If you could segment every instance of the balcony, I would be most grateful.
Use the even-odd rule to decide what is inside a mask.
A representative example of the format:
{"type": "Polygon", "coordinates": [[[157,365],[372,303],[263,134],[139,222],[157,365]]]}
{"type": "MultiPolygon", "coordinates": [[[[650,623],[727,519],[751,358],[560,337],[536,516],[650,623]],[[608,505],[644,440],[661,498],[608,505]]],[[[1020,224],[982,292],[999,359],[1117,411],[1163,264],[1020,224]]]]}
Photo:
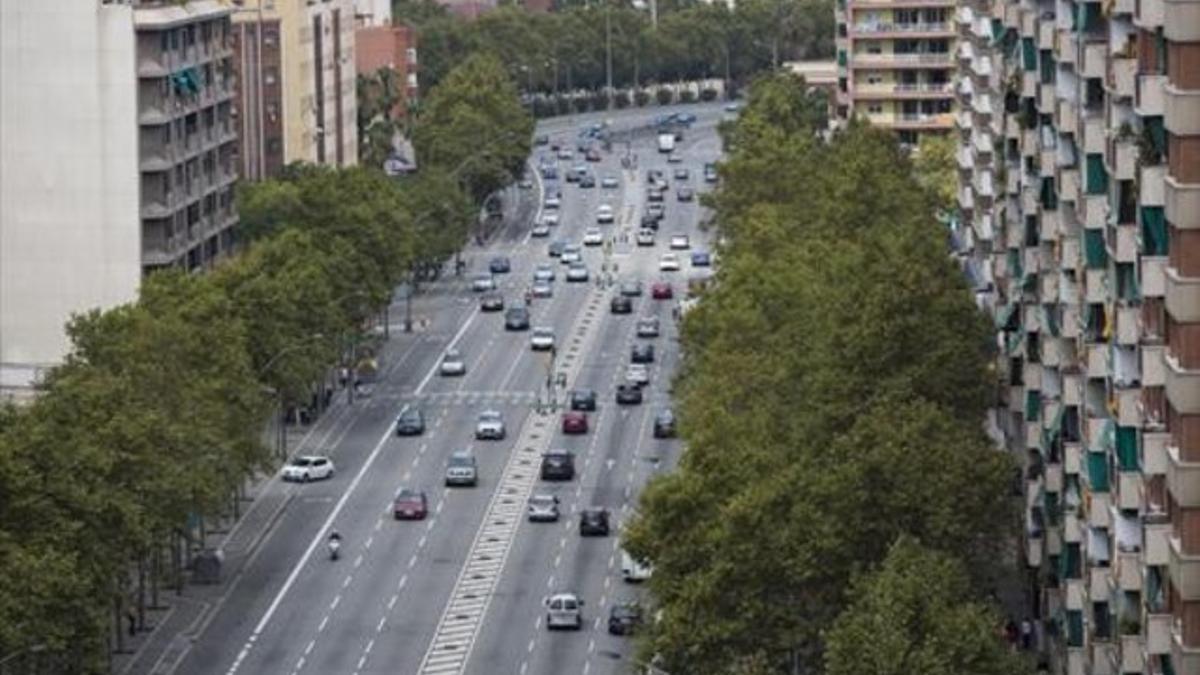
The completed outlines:
{"type": "Polygon", "coordinates": [[[1059,132],[1063,134],[1073,134],[1077,132],[1078,116],[1078,108],[1075,102],[1069,99],[1059,99],[1057,102],[1058,113],[1057,122],[1059,132]]]}
{"type": "MultiPolygon", "coordinates": [[[[1200,600],[1200,554],[1191,554],[1181,551],[1182,543],[1177,536],[1170,536],[1169,541],[1169,562],[1168,566],[1172,588],[1186,601],[1195,601],[1200,600]]],[[[1184,672],[1200,672],[1195,670],[1183,671],[1184,672]]],[[[1189,505],[1195,506],[1198,502],[1189,505]]]]}
{"type": "Polygon", "coordinates": [[[1189,184],[1181,183],[1168,173],[1164,179],[1164,201],[1166,220],[1180,229],[1200,229],[1200,184],[1189,184]]]}
{"type": "MultiPolygon", "coordinates": [[[[1195,135],[1200,134],[1200,91],[1179,89],[1168,80],[1164,82],[1163,91],[1165,95],[1164,120],[1164,125],[1167,130],[1176,135],[1195,135]]],[[[1200,3],[1195,4],[1200,8],[1200,3]]]]}
{"type": "Polygon", "coordinates": [[[890,124],[891,128],[916,130],[925,129],[951,129],[954,125],[954,113],[927,114],[923,113],[902,113],[895,116],[890,124]]]}
{"type": "MultiPolygon", "coordinates": [[[[1147,476],[1165,475],[1169,464],[1169,457],[1167,449],[1169,442],[1169,435],[1164,431],[1156,431],[1144,430],[1142,438],[1142,456],[1141,461],[1143,474],[1147,476]]],[[[1147,426],[1156,423],[1152,420],[1147,420],[1147,426]]],[[[1165,560],[1158,564],[1165,564],[1165,560]]],[[[1161,425],[1161,421],[1157,423],[1161,425]]]]}
{"type": "Polygon", "coordinates": [[[873,54],[866,52],[854,53],[851,60],[851,67],[860,69],[873,68],[877,69],[898,68],[934,68],[949,69],[953,64],[950,53],[902,54],[873,54]]]}
{"type": "Polygon", "coordinates": [[[941,7],[953,8],[957,6],[956,0],[848,0],[847,5],[850,9],[859,8],[876,8],[941,7]]]}
{"type": "Polygon", "coordinates": [[[1105,81],[1105,89],[1110,95],[1120,98],[1129,98],[1135,96],[1135,86],[1137,75],[1137,60],[1132,58],[1122,58],[1112,57],[1108,63],[1107,74],[1105,81]]]}
{"type": "Polygon", "coordinates": [[[1089,42],[1084,44],[1082,52],[1082,65],[1080,76],[1084,78],[1103,78],[1105,74],[1106,61],[1106,57],[1108,46],[1106,42],[1089,42]]]}
{"type": "Polygon", "coordinates": [[[1102,115],[1089,115],[1084,119],[1083,134],[1083,141],[1080,148],[1081,154],[1094,154],[1103,153],[1107,136],[1105,128],[1105,122],[1102,115]]]}
{"type": "Polygon", "coordinates": [[[1148,166],[1144,165],[1140,167],[1139,190],[1139,202],[1142,207],[1161,207],[1165,204],[1164,193],[1165,169],[1164,165],[1148,166]]]}
{"type": "Polygon", "coordinates": [[[1037,29],[1037,48],[1040,50],[1052,50],[1054,43],[1055,27],[1053,19],[1043,19],[1038,22],[1037,29]]]}
{"type": "Polygon", "coordinates": [[[1163,25],[1165,11],[1164,10],[1163,0],[1135,0],[1135,9],[1133,17],[1133,23],[1137,26],[1146,30],[1153,31],[1163,25]]]}
{"type": "Polygon", "coordinates": [[[1171,647],[1172,665],[1175,673],[1186,674],[1200,673],[1200,648],[1183,644],[1183,638],[1179,631],[1182,622],[1174,622],[1171,635],[1171,647]]]}
{"type": "Polygon", "coordinates": [[[950,23],[940,22],[936,23],[870,23],[852,24],[849,29],[852,36],[858,38],[930,38],[953,37],[955,33],[950,23]]]}
{"type": "Polygon", "coordinates": [[[854,90],[855,98],[861,100],[887,100],[900,99],[911,100],[952,98],[954,94],[952,83],[905,83],[890,85],[874,85],[856,86],[854,90]]]}
{"type": "MultiPolygon", "coordinates": [[[[1200,42],[1200,3],[1195,0],[1164,0],[1163,5],[1164,11],[1162,24],[1164,36],[1168,41],[1184,43],[1189,42],[1200,42]]],[[[1181,672],[1192,672],[1185,669],[1181,672]]]]}
{"type": "MultiPolygon", "coordinates": [[[[1200,506],[1200,462],[1194,461],[1187,461],[1181,458],[1181,449],[1174,445],[1167,445],[1168,462],[1167,473],[1167,487],[1177,505],[1186,508],[1192,508],[1200,506]]],[[[1196,592],[1200,593],[1199,585],[1196,592]]],[[[1199,595],[1194,599],[1200,599],[1199,595]]]]}
{"type": "MultiPolygon", "coordinates": [[[[1181,414],[1200,414],[1200,370],[1195,370],[1183,368],[1172,354],[1164,350],[1163,355],[1166,395],[1168,400],[1177,412],[1181,414]]],[[[1200,507],[1200,500],[1195,505],[1200,507]]],[[[1200,482],[1196,487],[1200,490],[1200,482]]]]}
{"type": "Polygon", "coordinates": [[[1150,655],[1164,655],[1170,653],[1171,643],[1171,630],[1173,619],[1172,614],[1163,612],[1152,613],[1147,610],[1143,615],[1143,624],[1145,628],[1145,652],[1150,655]]]}
{"type": "Polygon", "coordinates": [[[1168,266],[1165,270],[1165,280],[1166,290],[1165,297],[1167,313],[1178,322],[1195,322],[1200,321],[1200,278],[1180,276],[1174,267],[1168,266]]]}
{"type": "Polygon", "coordinates": [[[1118,653],[1117,657],[1111,660],[1111,664],[1116,668],[1115,672],[1124,674],[1137,673],[1143,673],[1145,664],[1142,636],[1137,633],[1120,636],[1118,653]]]}
{"type": "Polygon", "coordinates": [[[1117,132],[1114,136],[1108,139],[1105,150],[1105,165],[1111,179],[1120,180],[1134,180],[1137,161],[1137,148],[1132,132],[1126,133],[1117,132]]]}
{"type": "Polygon", "coordinates": [[[1135,113],[1142,117],[1163,115],[1165,110],[1164,97],[1164,90],[1167,80],[1166,75],[1150,74],[1137,75],[1134,105],[1135,113]]]}

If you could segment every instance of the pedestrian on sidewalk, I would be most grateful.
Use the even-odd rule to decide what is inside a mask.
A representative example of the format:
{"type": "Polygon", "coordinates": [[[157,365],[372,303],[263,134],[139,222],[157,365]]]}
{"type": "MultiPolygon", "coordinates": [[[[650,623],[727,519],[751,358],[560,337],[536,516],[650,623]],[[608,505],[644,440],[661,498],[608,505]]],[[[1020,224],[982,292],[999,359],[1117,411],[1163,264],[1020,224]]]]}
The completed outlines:
{"type": "Polygon", "coordinates": [[[129,607],[126,612],[126,617],[128,628],[128,633],[130,637],[134,637],[136,635],[137,621],[137,617],[132,607],[129,607]]]}
{"type": "Polygon", "coordinates": [[[1020,627],[1020,635],[1021,651],[1030,651],[1033,646],[1033,626],[1031,620],[1027,617],[1022,620],[1020,627]]]}
{"type": "Polygon", "coordinates": [[[349,379],[349,371],[347,367],[343,366],[344,367],[339,368],[338,374],[339,388],[345,388],[349,379]]]}

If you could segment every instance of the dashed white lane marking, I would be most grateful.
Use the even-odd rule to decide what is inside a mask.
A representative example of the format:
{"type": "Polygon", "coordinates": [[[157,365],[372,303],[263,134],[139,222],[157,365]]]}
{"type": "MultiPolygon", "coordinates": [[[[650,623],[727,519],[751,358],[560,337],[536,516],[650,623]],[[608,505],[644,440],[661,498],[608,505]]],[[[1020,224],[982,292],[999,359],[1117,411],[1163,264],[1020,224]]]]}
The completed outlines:
{"type": "Polygon", "coordinates": [[[329,615],[325,615],[319,625],[318,629],[318,633],[323,632],[327,625],[329,620],[329,615]]]}
{"type": "Polygon", "coordinates": [[[314,640],[310,640],[306,647],[304,651],[305,656],[309,655],[315,646],[315,638],[314,640]]]}
{"type": "MultiPolygon", "coordinates": [[[[548,447],[552,436],[547,430],[547,421],[540,417],[529,417],[525,423],[505,466],[484,516],[425,655],[419,672],[426,675],[463,672],[520,524],[522,511],[537,478],[536,460],[540,452],[548,447]]],[[[590,289],[586,302],[595,312],[607,295],[601,289],[590,289]]],[[[596,335],[601,322],[593,321],[582,325],[579,329],[585,340],[596,335]]],[[[581,369],[582,359],[577,359],[566,367],[569,379],[581,369]]]]}

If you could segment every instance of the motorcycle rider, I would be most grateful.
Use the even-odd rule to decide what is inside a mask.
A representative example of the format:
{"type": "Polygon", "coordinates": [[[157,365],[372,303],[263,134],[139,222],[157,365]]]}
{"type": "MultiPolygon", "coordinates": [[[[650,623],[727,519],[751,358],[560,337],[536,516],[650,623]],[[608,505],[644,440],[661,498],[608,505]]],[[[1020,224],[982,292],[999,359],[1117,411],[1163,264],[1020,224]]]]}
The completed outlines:
{"type": "Polygon", "coordinates": [[[341,535],[335,530],[329,534],[327,545],[330,553],[331,560],[338,560],[341,543],[341,535]]]}

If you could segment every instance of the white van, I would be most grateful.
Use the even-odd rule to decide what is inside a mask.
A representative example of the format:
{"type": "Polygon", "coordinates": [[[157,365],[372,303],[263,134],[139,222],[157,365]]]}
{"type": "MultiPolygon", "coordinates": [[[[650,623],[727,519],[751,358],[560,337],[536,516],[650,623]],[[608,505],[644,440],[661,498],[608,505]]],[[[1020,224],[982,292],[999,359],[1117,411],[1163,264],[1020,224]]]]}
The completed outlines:
{"type": "Polygon", "coordinates": [[[672,153],[675,149],[676,141],[675,134],[671,132],[667,132],[658,134],[658,151],[661,153],[672,153]]]}
{"type": "Polygon", "coordinates": [[[652,573],[652,568],[647,564],[636,559],[622,548],[621,564],[622,576],[625,581],[631,583],[641,582],[649,579],[652,573]]]}

